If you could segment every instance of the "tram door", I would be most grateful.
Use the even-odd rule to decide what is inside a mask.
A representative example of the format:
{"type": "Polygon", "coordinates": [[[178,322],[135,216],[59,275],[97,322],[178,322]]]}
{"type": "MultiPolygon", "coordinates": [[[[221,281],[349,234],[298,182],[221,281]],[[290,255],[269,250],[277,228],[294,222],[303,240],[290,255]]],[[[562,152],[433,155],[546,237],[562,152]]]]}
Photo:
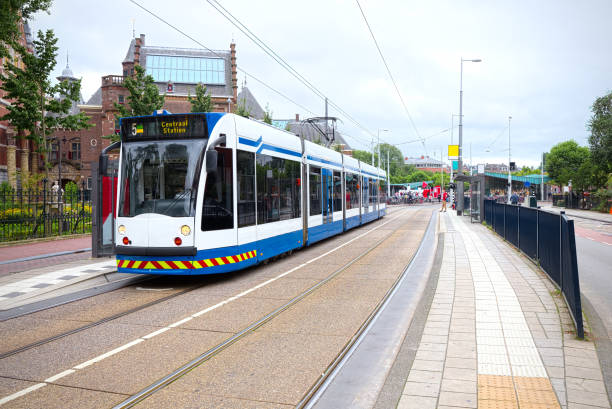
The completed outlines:
{"type": "Polygon", "coordinates": [[[321,168],[322,180],[322,187],[323,193],[322,197],[323,205],[323,224],[331,223],[333,220],[333,174],[331,170],[321,168]]]}

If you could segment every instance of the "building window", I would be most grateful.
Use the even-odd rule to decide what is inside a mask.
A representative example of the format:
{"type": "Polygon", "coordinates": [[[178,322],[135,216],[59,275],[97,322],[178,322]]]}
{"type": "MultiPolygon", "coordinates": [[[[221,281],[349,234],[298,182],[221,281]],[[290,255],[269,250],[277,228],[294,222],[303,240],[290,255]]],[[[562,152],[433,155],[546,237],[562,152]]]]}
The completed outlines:
{"type": "Polygon", "coordinates": [[[128,70],[123,70],[123,75],[124,77],[128,75],[128,70]]]}
{"type": "Polygon", "coordinates": [[[57,141],[52,141],[50,144],[50,148],[48,158],[51,161],[58,161],[59,159],[59,145],[57,141]]]}
{"type": "Polygon", "coordinates": [[[80,140],[76,140],[71,143],[70,159],[73,160],[80,160],[81,158],[81,144],[80,140]]]}
{"type": "Polygon", "coordinates": [[[146,60],[146,73],[152,76],[156,82],[165,82],[192,83],[217,84],[221,85],[225,84],[225,60],[220,58],[191,57],[159,55],[147,55],[146,60]]]}
{"type": "Polygon", "coordinates": [[[118,103],[120,104],[124,104],[124,95],[118,95],[118,103]]]}

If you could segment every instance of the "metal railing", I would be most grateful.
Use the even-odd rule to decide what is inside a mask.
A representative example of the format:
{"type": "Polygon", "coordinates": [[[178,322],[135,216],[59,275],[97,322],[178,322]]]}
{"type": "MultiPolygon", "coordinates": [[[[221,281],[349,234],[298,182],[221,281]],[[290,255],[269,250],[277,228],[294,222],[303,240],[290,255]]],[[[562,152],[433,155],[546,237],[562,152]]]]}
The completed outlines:
{"type": "Polygon", "coordinates": [[[4,189],[0,191],[0,242],[5,242],[92,232],[91,231],[91,199],[90,191],[83,189],[66,192],[48,186],[45,182],[42,189],[20,190],[4,189]]]}
{"type": "Polygon", "coordinates": [[[559,288],[566,301],[575,324],[578,338],[584,338],[584,333],[581,303],[574,228],[574,220],[568,220],[564,213],[558,214],[551,213],[532,208],[498,203],[492,200],[484,200],[484,220],[494,231],[516,247],[533,260],[538,263],[559,288]]]}

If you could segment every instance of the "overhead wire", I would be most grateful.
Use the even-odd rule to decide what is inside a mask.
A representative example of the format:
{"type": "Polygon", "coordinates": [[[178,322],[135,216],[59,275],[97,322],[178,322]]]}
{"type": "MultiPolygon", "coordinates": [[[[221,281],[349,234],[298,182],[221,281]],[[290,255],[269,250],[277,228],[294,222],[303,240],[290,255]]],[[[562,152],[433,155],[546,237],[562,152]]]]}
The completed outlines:
{"type": "Polygon", "coordinates": [[[341,107],[322,92],[295,69],[283,58],[255,34],[251,30],[229,11],[216,0],[206,0],[213,8],[223,16],[269,56],[305,86],[319,97],[323,99],[327,99],[328,104],[366,133],[370,134],[373,137],[377,137],[374,133],[350,115],[341,107]]]}
{"type": "Polygon", "coordinates": [[[356,2],[372,38],[380,56],[397,94],[405,111],[414,130],[417,137],[421,138],[418,130],[402,96],[398,86],[392,74],[385,58],[382,52],[371,27],[360,4],[358,0],[356,2]]]}
{"type": "MultiPolygon", "coordinates": [[[[134,0],[128,0],[132,3],[160,21],[208,51],[214,55],[223,58],[222,55],[206,46],[196,39],[166,20],[134,0]]],[[[240,71],[265,87],[275,93],[314,116],[314,112],[303,105],[295,101],[283,93],[279,91],[245,70],[241,68],[236,68],[240,71]]]]}

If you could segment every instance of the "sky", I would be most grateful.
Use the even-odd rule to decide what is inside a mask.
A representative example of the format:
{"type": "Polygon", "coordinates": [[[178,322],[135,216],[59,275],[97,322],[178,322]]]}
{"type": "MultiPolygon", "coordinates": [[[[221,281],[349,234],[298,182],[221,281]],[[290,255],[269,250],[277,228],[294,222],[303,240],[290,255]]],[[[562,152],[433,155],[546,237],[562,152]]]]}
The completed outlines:
{"type": "MultiPolygon", "coordinates": [[[[338,127],[353,149],[370,150],[372,138],[398,146],[407,158],[427,155],[446,159],[447,145],[458,142],[459,96],[462,59],[482,59],[482,63],[463,62],[463,147],[464,163],[508,163],[508,153],[518,166],[540,166],[541,155],[559,142],[573,139],[581,145],[588,145],[590,110],[595,99],[612,91],[612,32],[609,28],[612,5],[610,0],[510,0],[418,0],[311,0],[307,2],[272,0],[218,0],[226,9],[344,112],[329,107],[329,115],[339,117],[338,127]],[[405,108],[379,54],[360,10],[360,4],[398,88],[405,108]]],[[[55,0],[49,14],[39,13],[30,22],[33,31],[53,29],[59,40],[58,63],[54,75],[59,75],[66,65],[66,54],[73,73],[82,79],[82,94],[86,101],[100,85],[102,75],[121,74],[121,65],[133,35],[146,34],[146,45],[192,48],[202,47],[127,0],[86,1],[55,0]]],[[[232,40],[236,43],[239,85],[245,82],[262,107],[269,106],[275,119],[324,116],[324,100],[299,82],[213,8],[206,0],[134,0],[210,49],[227,51],[232,40]]]]}

